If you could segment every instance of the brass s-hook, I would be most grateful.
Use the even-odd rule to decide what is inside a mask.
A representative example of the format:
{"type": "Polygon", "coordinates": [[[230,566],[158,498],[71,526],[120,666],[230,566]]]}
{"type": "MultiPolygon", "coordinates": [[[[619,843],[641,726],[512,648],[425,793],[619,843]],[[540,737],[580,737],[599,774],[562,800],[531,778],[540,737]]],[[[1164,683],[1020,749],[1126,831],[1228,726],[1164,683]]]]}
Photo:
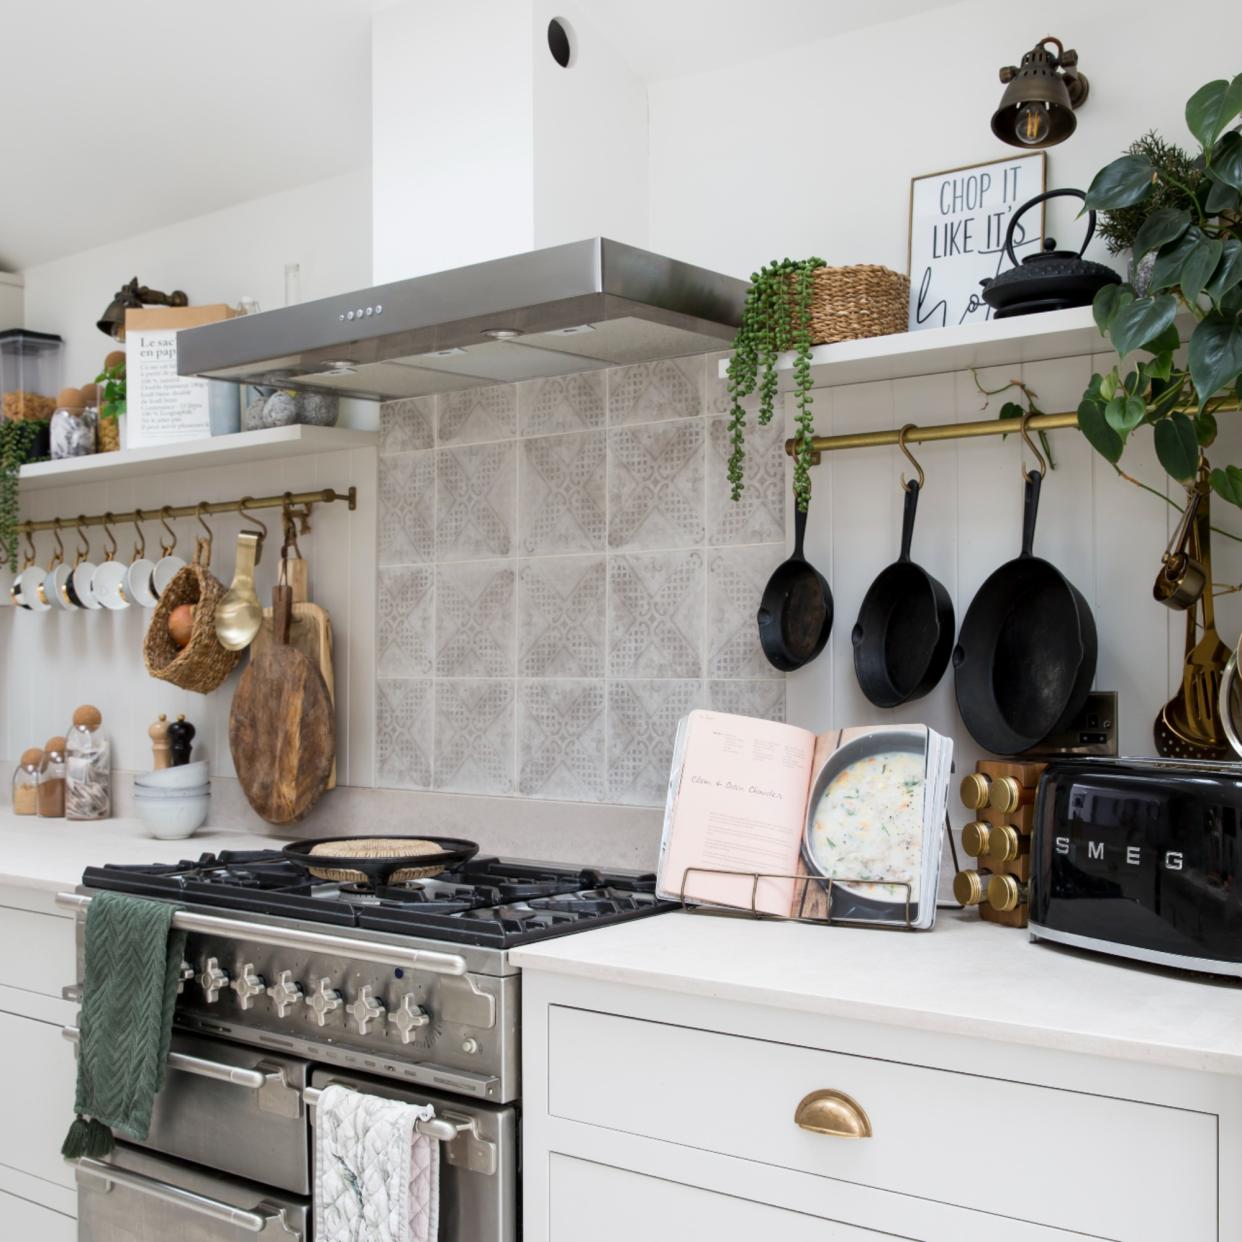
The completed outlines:
{"type": "Polygon", "coordinates": [[[116,520],[111,512],[107,512],[103,516],[101,523],[108,545],[105,554],[105,561],[114,561],[118,549],[118,544],[110,525],[116,520]]]}
{"type": "MultiPolygon", "coordinates": [[[[911,423],[902,427],[898,433],[898,445],[901,451],[917,472],[917,486],[921,492],[925,483],[925,473],[922,466],[907,447],[906,439],[910,431],[916,429],[916,425],[911,423]]],[[[903,471],[901,480],[903,489],[909,491],[912,485],[911,481],[907,480],[903,471]]]]}
{"type": "MultiPolygon", "coordinates": [[[[1037,460],[1041,478],[1047,474],[1047,461],[1031,437],[1028,426],[1030,419],[1035,416],[1029,411],[1022,416],[1020,434],[1023,441],[1037,460]]],[[[1025,479],[1029,476],[1024,465],[1020,462],[1021,475],[1025,479]]]]}
{"type": "Polygon", "coordinates": [[[90,554],[89,540],[83,528],[85,521],[85,515],[79,515],[75,524],[75,528],[80,541],[79,548],[75,556],[74,568],[89,558],[90,554]]]}
{"type": "Polygon", "coordinates": [[[205,539],[209,553],[214,539],[213,533],[205,521],[203,516],[208,508],[207,502],[200,502],[196,507],[196,519],[205,532],[205,539]]]}
{"type": "Polygon", "coordinates": [[[160,523],[169,538],[170,542],[165,544],[162,537],[160,543],[162,555],[166,557],[171,556],[177,545],[177,538],[175,532],[169,524],[169,519],[172,513],[171,505],[164,505],[160,511],[160,523]]]}
{"type": "Polygon", "coordinates": [[[60,532],[61,530],[61,520],[58,515],[54,520],[53,535],[56,547],[56,551],[49,566],[49,570],[63,563],[65,559],[65,552],[63,543],[60,532]]]}
{"type": "Polygon", "coordinates": [[[133,561],[144,560],[146,556],[146,549],[145,536],[141,527],[141,522],[146,519],[142,509],[134,508],[134,524],[137,536],[137,541],[134,548],[133,561]]]}

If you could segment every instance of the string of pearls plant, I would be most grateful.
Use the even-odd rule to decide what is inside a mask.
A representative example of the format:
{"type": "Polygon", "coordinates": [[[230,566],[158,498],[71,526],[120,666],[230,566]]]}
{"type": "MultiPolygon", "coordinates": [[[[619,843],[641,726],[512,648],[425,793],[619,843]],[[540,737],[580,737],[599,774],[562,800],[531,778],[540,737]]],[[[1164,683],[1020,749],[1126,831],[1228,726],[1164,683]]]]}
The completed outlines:
{"type": "Polygon", "coordinates": [[[815,270],[826,265],[823,259],[815,258],[773,261],[752,275],[727,374],[728,393],[730,400],[729,431],[731,447],[728,469],[733,501],[740,500],[744,487],[745,431],[747,415],[743,402],[759,390],[758,424],[768,425],[773,417],[778,385],[777,361],[780,353],[791,350],[795,353],[793,369],[796,397],[794,472],[793,480],[797,509],[806,512],[810,497],[813,430],[810,308],[815,270]]]}

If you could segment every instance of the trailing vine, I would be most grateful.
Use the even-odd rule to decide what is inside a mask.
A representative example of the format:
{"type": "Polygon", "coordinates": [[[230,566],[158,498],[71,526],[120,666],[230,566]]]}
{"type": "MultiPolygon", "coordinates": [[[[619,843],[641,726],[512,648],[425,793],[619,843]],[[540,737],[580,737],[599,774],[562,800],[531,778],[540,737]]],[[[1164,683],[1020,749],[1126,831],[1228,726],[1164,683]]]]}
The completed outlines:
{"type": "Polygon", "coordinates": [[[4,548],[11,571],[17,569],[18,476],[21,466],[31,460],[31,454],[41,431],[47,427],[46,422],[12,420],[0,420],[0,546],[4,548]]]}
{"type": "Polygon", "coordinates": [[[794,487],[797,509],[806,512],[811,492],[810,470],[813,434],[812,382],[810,356],[812,345],[810,314],[815,270],[826,265],[823,259],[816,258],[774,261],[752,275],[727,374],[727,388],[730,400],[729,431],[731,450],[727,471],[734,502],[740,500],[743,489],[746,412],[743,402],[759,391],[758,424],[767,426],[773,417],[778,386],[777,360],[782,351],[794,351],[795,420],[794,487]]]}

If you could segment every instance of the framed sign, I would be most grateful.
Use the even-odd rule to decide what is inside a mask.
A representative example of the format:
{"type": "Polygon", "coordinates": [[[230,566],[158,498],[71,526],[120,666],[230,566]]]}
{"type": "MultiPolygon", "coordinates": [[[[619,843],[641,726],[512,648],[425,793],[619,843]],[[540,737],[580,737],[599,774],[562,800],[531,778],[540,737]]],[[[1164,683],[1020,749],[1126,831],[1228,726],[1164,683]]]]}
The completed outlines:
{"type": "MultiPolygon", "coordinates": [[[[1011,216],[1027,201],[1044,190],[1046,181],[1046,154],[1042,151],[916,177],[911,180],[908,267],[910,283],[909,331],[986,320],[993,314],[982,298],[981,280],[995,276],[1009,265],[1003,245],[1011,216]]],[[[1034,210],[1022,218],[1015,229],[1014,248],[1017,258],[1038,251],[1043,239],[1043,203],[1036,218],[1034,210]]]]}

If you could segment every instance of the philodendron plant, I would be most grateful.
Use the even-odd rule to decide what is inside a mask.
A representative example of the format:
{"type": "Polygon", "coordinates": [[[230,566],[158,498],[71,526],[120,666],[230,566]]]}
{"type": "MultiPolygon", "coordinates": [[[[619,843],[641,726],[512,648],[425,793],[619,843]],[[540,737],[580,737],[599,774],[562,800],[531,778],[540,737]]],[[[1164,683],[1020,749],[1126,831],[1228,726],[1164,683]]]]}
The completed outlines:
{"type": "MultiPolygon", "coordinates": [[[[1237,123],[1242,110],[1242,77],[1210,82],[1191,97],[1185,111],[1187,126],[1199,145],[1196,185],[1175,187],[1186,192],[1190,206],[1155,209],[1140,226],[1133,245],[1135,263],[1155,251],[1149,294],[1140,298],[1129,284],[1106,286],[1095,297],[1093,315],[1118,355],[1118,363],[1106,375],[1094,374],[1078,410],[1079,426],[1094,448],[1115,465],[1121,457],[1128,437],[1142,426],[1151,425],[1158,458],[1168,474],[1185,484],[1195,476],[1203,449],[1216,439],[1216,413],[1242,402],[1242,138],[1237,123]],[[1176,360],[1181,341],[1175,321],[1182,311],[1195,317],[1184,364],[1176,360]]],[[[1086,207],[1107,212],[1143,203],[1170,172],[1158,170],[1143,154],[1127,154],[1098,172],[1087,193],[1086,207]]],[[[1228,464],[1211,471],[1211,486],[1222,498],[1242,507],[1242,469],[1228,464]]]]}

